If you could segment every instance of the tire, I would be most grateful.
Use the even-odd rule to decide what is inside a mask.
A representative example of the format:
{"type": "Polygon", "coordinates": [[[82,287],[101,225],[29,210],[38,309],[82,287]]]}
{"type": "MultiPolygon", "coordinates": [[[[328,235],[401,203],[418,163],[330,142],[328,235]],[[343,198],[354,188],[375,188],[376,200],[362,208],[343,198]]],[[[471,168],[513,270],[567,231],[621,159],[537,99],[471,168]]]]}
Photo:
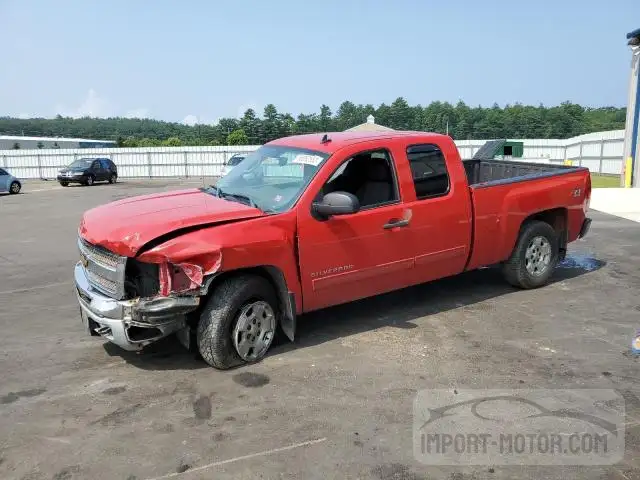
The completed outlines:
{"type": "Polygon", "coordinates": [[[70,184],[68,182],[62,181],[60,182],[59,182],[62,187],[66,187],[70,184]]]}
{"type": "Polygon", "coordinates": [[[117,175],[112,173],[109,179],[109,183],[111,184],[115,184],[117,181],[117,175]]]}
{"type": "Polygon", "coordinates": [[[94,175],[89,175],[85,181],[85,185],[87,186],[91,186],[93,185],[95,180],[93,176],[94,175]]]}
{"type": "Polygon", "coordinates": [[[511,285],[524,289],[538,288],[548,283],[558,262],[559,254],[559,242],[557,232],[548,224],[541,221],[530,221],[523,225],[515,247],[510,257],[503,266],[503,274],[505,278],[511,285]],[[549,249],[548,258],[545,252],[549,249]]]}
{"type": "MultiPolygon", "coordinates": [[[[215,368],[223,370],[244,364],[259,361],[265,355],[272,343],[278,324],[278,303],[276,294],[270,283],[262,277],[251,275],[242,275],[222,282],[212,293],[200,317],[196,337],[199,353],[208,364],[215,368]],[[267,322],[273,326],[269,337],[266,331],[258,330],[259,335],[254,334],[253,344],[261,344],[252,353],[256,357],[249,359],[241,357],[235,343],[234,332],[239,327],[242,320],[248,318],[245,312],[253,306],[258,304],[262,305],[267,304],[271,309],[274,318],[267,322]],[[266,340],[262,343],[256,338],[259,336],[266,340]]],[[[255,321],[257,316],[254,312],[253,322],[255,331],[261,325],[255,321]]]]}
{"type": "Polygon", "coordinates": [[[15,181],[13,181],[10,186],[9,190],[10,194],[17,194],[19,193],[21,189],[21,185],[19,182],[15,181]]]}

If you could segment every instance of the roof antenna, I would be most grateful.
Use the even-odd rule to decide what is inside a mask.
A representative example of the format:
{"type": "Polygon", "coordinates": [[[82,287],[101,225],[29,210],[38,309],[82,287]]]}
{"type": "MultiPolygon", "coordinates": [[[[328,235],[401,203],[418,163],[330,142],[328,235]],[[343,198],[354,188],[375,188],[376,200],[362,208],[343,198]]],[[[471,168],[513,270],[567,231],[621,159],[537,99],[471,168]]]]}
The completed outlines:
{"type": "Polygon", "coordinates": [[[329,139],[328,134],[325,133],[321,140],[322,145],[323,144],[327,143],[331,141],[331,139],[329,139]]]}

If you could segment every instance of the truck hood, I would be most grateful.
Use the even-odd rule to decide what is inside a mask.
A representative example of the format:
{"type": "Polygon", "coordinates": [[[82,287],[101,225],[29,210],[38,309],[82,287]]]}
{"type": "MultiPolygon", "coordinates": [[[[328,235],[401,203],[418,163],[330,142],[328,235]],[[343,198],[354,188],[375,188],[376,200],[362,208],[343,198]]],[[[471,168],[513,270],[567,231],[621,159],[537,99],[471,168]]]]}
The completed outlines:
{"type": "Polygon", "coordinates": [[[91,209],[84,213],[80,224],[79,235],[92,244],[101,246],[117,254],[130,257],[135,256],[145,244],[159,237],[182,230],[200,226],[205,227],[227,222],[253,218],[265,215],[259,209],[215,197],[198,189],[188,189],[169,192],[133,197],[114,202],[91,209]]]}

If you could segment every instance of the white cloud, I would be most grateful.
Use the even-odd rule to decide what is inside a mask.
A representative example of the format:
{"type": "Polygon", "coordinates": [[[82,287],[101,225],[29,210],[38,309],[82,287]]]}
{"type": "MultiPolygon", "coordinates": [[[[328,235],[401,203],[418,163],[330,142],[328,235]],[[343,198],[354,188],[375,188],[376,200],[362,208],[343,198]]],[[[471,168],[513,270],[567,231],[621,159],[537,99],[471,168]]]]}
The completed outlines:
{"type": "Polygon", "coordinates": [[[93,88],[90,88],[81,104],[76,108],[72,108],[62,105],[58,105],[56,108],[56,113],[65,116],[76,118],[87,116],[94,117],[109,117],[112,113],[112,108],[107,100],[99,96],[93,88]]]}
{"type": "Polygon", "coordinates": [[[130,110],[125,113],[124,117],[127,118],[150,118],[149,114],[149,110],[146,108],[138,108],[136,109],[130,110]]]}
{"type": "Polygon", "coordinates": [[[187,115],[182,121],[182,123],[189,126],[193,126],[197,124],[198,122],[198,117],[194,115],[190,114],[191,115],[187,115]]]}

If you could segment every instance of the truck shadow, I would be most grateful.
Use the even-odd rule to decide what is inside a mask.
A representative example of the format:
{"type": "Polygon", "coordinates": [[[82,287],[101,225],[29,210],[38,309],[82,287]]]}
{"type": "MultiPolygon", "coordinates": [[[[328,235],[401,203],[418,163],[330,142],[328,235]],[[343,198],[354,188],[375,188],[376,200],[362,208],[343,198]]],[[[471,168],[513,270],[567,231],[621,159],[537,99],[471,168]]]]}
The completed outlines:
{"type": "MultiPolygon", "coordinates": [[[[414,329],[419,327],[413,321],[419,318],[473,305],[481,302],[521,291],[505,282],[499,268],[487,268],[478,270],[366,299],[309,313],[298,319],[295,343],[283,341],[271,349],[269,355],[278,355],[293,350],[328,342],[340,338],[388,326],[404,329],[414,329]]],[[[572,279],[597,270],[606,265],[605,261],[599,260],[590,255],[570,254],[558,267],[549,283],[552,284],[572,279]]]]}
{"type": "MultiPolygon", "coordinates": [[[[296,341],[291,343],[280,335],[266,356],[278,356],[294,350],[312,346],[387,326],[405,329],[419,328],[412,321],[419,318],[473,305],[491,299],[519,291],[505,282],[498,268],[487,268],[358,301],[317,311],[299,317],[297,324],[296,341]]],[[[138,352],[127,352],[107,341],[103,346],[108,355],[121,358],[130,364],[144,370],[186,370],[210,368],[198,354],[186,350],[174,336],[170,336],[138,352]]],[[[550,283],[566,281],[602,268],[606,263],[589,255],[571,254],[558,267],[550,283]]]]}
{"type": "Polygon", "coordinates": [[[129,364],[143,370],[191,370],[205,368],[210,368],[198,354],[187,350],[182,346],[175,336],[171,335],[156,342],[150,345],[139,352],[134,352],[126,351],[115,345],[110,342],[104,342],[103,347],[108,355],[123,359],[129,364]]]}

